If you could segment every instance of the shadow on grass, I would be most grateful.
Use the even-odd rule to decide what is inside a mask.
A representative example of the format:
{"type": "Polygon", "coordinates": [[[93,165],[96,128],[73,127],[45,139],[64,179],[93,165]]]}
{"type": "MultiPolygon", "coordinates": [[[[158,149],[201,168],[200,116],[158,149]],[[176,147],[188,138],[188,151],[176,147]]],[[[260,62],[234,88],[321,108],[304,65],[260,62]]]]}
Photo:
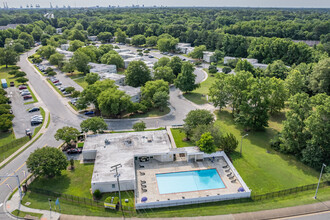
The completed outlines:
{"type": "Polygon", "coordinates": [[[189,100],[199,105],[208,103],[206,99],[205,95],[199,93],[191,92],[192,93],[187,93],[183,94],[184,97],[189,100]]]}

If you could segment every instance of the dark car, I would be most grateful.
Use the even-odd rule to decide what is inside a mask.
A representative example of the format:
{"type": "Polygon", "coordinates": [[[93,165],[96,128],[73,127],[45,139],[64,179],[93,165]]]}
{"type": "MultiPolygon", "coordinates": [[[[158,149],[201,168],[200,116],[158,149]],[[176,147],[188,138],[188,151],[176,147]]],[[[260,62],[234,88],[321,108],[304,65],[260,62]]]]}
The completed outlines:
{"type": "Polygon", "coordinates": [[[93,115],[94,113],[94,111],[89,111],[87,112],[83,113],[86,115],[93,115]]]}
{"type": "Polygon", "coordinates": [[[20,90],[27,89],[27,87],[22,85],[17,88],[20,90]]]}
{"type": "Polygon", "coordinates": [[[31,126],[33,126],[37,125],[42,124],[42,121],[31,121],[31,126]]]}
{"type": "Polygon", "coordinates": [[[82,152],[82,150],[78,148],[72,148],[70,149],[69,149],[66,151],[68,155],[69,154],[77,154],[82,152]]]}
{"type": "Polygon", "coordinates": [[[32,98],[32,96],[30,95],[26,95],[22,97],[24,98],[22,99],[27,100],[32,98]]]}
{"type": "Polygon", "coordinates": [[[15,85],[15,83],[14,82],[10,82],[10,87],[14,87],[15,85]]]}
{"type": "Polygon", "coordinates": [[[37,107],[35,107],[28,110],[29,113],[39,111],[41,110],[37,107]]]}

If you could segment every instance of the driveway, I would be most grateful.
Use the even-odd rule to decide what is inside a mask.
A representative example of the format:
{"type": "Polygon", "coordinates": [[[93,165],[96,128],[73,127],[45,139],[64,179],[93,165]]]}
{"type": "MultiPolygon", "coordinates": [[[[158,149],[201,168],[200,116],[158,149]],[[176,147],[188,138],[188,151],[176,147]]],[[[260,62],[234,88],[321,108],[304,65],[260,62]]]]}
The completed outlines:
{"type": "MultiPolygon", "coordinates": [[[[20,138],[26,135],[25,133],[25,129],[31,129],[32,134],[36,126],[31,126],[30,121],[31,116],[36,114],[34,114],[30,113],[29,114],[27,110],[37,105],[36,104],[36,103],[32,104],[24,105],[25,102],[29,102],[33,100],[34,99],[31,99],[24,101],[22,97],[19,92],[19,89],[16,87],[10,87],[6,89],[6,90],[10,99],[12,102],[11,104],[14,116],[15,116],[12,122],[13,122],[13,128],[15,135],[16,138],[20,138]]],[[[41,113],[37,112],[36,115],[41,113]]]]}

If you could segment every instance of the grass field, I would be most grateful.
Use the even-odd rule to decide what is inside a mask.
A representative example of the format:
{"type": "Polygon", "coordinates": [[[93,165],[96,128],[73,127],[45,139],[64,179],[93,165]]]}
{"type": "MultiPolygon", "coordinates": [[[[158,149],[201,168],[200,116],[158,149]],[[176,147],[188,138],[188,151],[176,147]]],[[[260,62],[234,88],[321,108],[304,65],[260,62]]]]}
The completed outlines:
{"type": "MultiPolygon", "coordinates": [[[[196,89],[189,93],[183,95],[185,98],[195,103],[195,104],[199,104],[199,105],[208,103],[207,99],[207,95],[209,91],[209,89],[214,82],[215,78],[209,74],[207,79],[203,82],[201,83],[199,88],[196,89]]],[[[206,69],[203,70],[206,71],[208,74],[208,70],[206,69]]]]}
{"type": "Polygon", "coordinates": [[[15,82],[15,86],[17,83],[15,80],[17,79],[12,75],[9,75],[8,72],[14,69],[10,67],[12,66],[8,66],[8,68],[5,67],[5,65],[0,65],[0,79],[6,79],[8,87],[10,86],[10,82],[15,82]]]}
{"type": "Polygon", "coordinates": [[[88,84],[84,79],[85,77],[83,76],[86,76],[82,73],[76,72],[72,74],[67,73],[66,75],[72,79],[79,85],[84,89],[88,86],[88,84]]]}
{"type": "Polygon", "coordinates": [[[46,178],[42,178],[38,177],[31,185],[33,187],[40,188],[56,192],[68,194],[80,197],[92,198],[90,191],[91,185],[91,181],[94,165],[92,164],[85,165],[80,163],[79,161],[75,161],[75,168],[73,171],[69,170],[62,171],[62,175],[51,179],[51,181],[46,178]]]}
{"type": "Polygon", "coordinates": [[[11,130],[8,132],[0,132],[0,146],[7,144],[14,140],[15,140],[15,135],[13,131],[11,130]]]}
{"type": "MultiPolygon", "coordinates": [[[[319,191],[317,200],[313,199],[315,190],[310,190],[276,198],[258,201],[247,200],[244,202],[227,201],[195,205],[172,207],[160,209],[144,210],[137,213],[133,211],[132,213],[125,213],[126,217],[130,216],[145,217],[151,218],[154,217],[164,218],[198,216],[205,216],[229,214],[248,212],[257,211],[280,208],[314,203],[329,200],[330,198],[330,187],[320,188],[319,191]]],[[[61,213],[66,214],[93,216],[100,216],[117,217],[121,216],[121,212],[118,212],[110,210],[106,210],[103,208],[99,208],[83,205],[79,206],[68,201],[60,200],[61,204],[61,213]]],[[[23,199],[22,203],[31,202],[30,208],[37,208],[47,210],[49,209],[48,200],[49,196],[27,192],[23,199]]],[[[54,203],[52,203],[52,207],[54,208],[54,203]]]]}
{"type": "Polygon", "coordinates": [[[24,218],[28,216],[38,217],[36,218],[40,219],[42,216],[42,214],[37,213],[27,212],[21,211],[16,209],[16,210],[13,211],[12,214],[19,217],[24,218]]]}
{"type": "Polygon", "coordinates": [[[152,109],[149,111],[143,114],[135,114],[131,115],[123,116],[123,118],[139,118],[152,117],[156,117],[163,116],[169,113],[171,108],[167,107],[162,111],[161,111],[158,109],[152,109]]]}
{"type": "MultiPolygon", "coordinates": [[[[2,152],[1,151],[0,158],[0,162],[4,161],[7,158],[19,149],[30,140],[29,139],[28,137],[24,137],[20,139],[22,140],[18,142],[14,142],[9,148],[2,152]]],[[[6,144],[8,144],[12,143],[10,142],[8,143],[6,144]]],[[[13,139],[12,141],[14,141],[13,139]]],[[[0,146],[2,146],[1,144],[0,146]]]]}
{"type": "Polygon", "coordinates": [[[281,130],[282,126],[280,122],[284,117],[281,115],[271,119],[270,127],[260,132],[249,132],[248,136],[243,139],[243,153],[241,158],[239,154],[239,151],[241,136],[245,134],[240,126],[236,125],[231,115],[228,111],[223,111],[221,112],[216,112],[218,118],[216,124],[223,133],[233,133],[239,141],[239,146],[231,156],[234,165],[248,186],[252,191],[253,194],[260,194],[310,184],[317,183],[318,179],[318,172],[299,162],[292,156],[279,153],[270,148],[269,140],[276,134],[276,132],[281,130]]]}
{"type": "Polygon", "coordinates": [[[171,128],[172,135],[174,139],[175,143],[177,147],[178,148],[185,147],[196,146],[196,144],[194,142],[190,141],[186,141],[182,140],[185,138],[185,133],[180,128],[176,129],[171,128]]]}

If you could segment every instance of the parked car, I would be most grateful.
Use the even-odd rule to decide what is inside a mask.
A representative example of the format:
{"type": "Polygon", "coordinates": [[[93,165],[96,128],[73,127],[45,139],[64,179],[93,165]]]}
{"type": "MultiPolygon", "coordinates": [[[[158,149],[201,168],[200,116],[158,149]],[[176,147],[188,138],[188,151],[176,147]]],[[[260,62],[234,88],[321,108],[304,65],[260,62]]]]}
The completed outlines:
{"type": "Polygon", "coordinates": [[[183,57],[182,61],[186,61],[185,57],[184,59],[183,57]]]}
{"type": "Polygon", "coordinates": [[[73,154],[82,153],[82,150],[78,148],[72,148],[70,149],[69,149],[66,151],[68,155],[69,154],[73,154]]]}
{"type": "Polygon", "coordinates": [[[31,95],[32,94],[28,91],[21,93],[21,96],[31,95]]]}
{"type": "Polygon", "coordinates": [[[33,126],[38,125],[42,123],[42,121],[31,121],[31,126],[33,126]]]}
{"type": "Polygon", "coordinates": [[[93,115],[94,113],[94,111],[88,111],[83,114],[87,115],[93,115]]]}
{"type": "Polygon", "coordinates": [[[57,79],[55,80],[53,80],[52,83],[54,84],[59,82],[59,80],[57,79]]]}
{"type": "Polygon", "coordinates": [[[33,133],[31,131],[30,129],[26,129],[25,132],[27,136],[33,133]]]}
{"type": "Polygon", "coordinates": [[[27,89],[23,89],[19,91],[21,95],[23,92],[29,92],[29,90],[27,89]]]}
{"type": "Polygon", "coordinates": [[[58,82],[53,84],[56,86],[59,86],[63,84],[60,82],[58,82]]]}
{"type": "Polygon", "coordinates": [[[170,53],[167,55],[172,56],[175,54],[170,53]]]}
{"type": "Polygon", "coordinates": [[[33,112],[40,111],[40,108],[36,107],[34,107],[28,110],[29,113],[33,112]]]}
{"type": "Polygon", "coordinates": [[[30,95],[26,95],[22,97],[24,98],[22,99],[27,100],[32,98],[32,96],[30,95]]]}
{"type": "Polygon", "coordinates": [[[7,103],[9,104],[13,103],[12,102],[9,98],[7,103]]]}
{"type": "Polygon", "coordinates": [[[14,87],[15,85],[16,84],[12,81],[11,83],[10,81],[10,87],[14,87]]]}
{"type": "Polygon", "coordinates": [[[37,119],[38,118],[43,119],[42,115],[35,115],[31,117],[31,121],[33,119],[37,119]]]}
{"type": "Polygon", "coordinates": [[[27,86],[22,85],[17,88],[20,90],[27,89],[27,86]]]}
{"type": "Polygon", "coordinates": [[[152,55],[147,56],[150,58],[154,58],[154,56],[152,55]]]}

